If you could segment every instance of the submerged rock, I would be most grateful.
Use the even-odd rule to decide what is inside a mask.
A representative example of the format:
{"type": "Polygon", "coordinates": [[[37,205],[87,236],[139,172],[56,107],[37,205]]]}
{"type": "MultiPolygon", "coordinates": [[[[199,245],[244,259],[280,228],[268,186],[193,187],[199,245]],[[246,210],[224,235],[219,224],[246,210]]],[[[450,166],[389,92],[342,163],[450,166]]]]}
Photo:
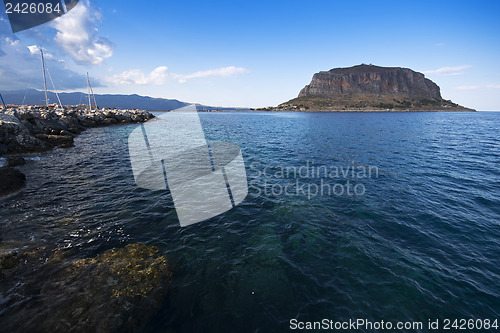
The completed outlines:
{"type": "Polygon", "coordinates": [[[18,170],[10,167],[2,167],[0,170],[0,198],[21,191],[26,185],[26,179],[25,175],[18,170]]]}
{"type": "Polygon", "coordinates": [[[8,156],[6,162],[7,160],[7,166],[9,167],[20,166],[25,164],[26,162],[24,158],[20,156],[8,156]]]}
{"type": "Polygon", "coordinates": [[[74,137],[69,135],[53,135],[41,134],[37,134],[36,137],[37,138],[41,140],[54,147],[69,147],[73,146],[74,141],[74,137]]]}
{"type": "Polygon", "coordinates": [[[123,248],[111,249],[95,257],[76,261],[58,273],[47,281],[42,288],[41,293],[42,302],[45,309],[43,313],[31,320],[27,327],[36,327],[38,331],[45,332],[63,331],[122,332],[137,331],[146,325],[148,320],[160,307],[172,276],[165,258],[157,253],[159,249],[141,244],[130,244],[123,248]]]}
{"type": "Polygon", "coordinates": [[[96,257],[78,260],[67,270],[68,276],[82,273],[88,269],[92,270],[93,278],[98,279],[103,278],[102,283],[109,285],[108,289],[112,297],[131,296],[145,296],[153,289],[163,283],[162,279],[171,277],[165,257],[157,255],[158,249],[155,247],[149,247],[143,244],[130,244],[123,248],[117,248],[106,251],[96,257]],[[114,279],[110,284],[109,278],[114,279]]]}
{"type": "Polygon", "coordinates": [[[15,268],[21,260],[20,257],[17,252],[13,250],[7,251],[3,250],[0,250],[0,279],[1,281],[4,277],[4,271],[6,271],[15,268]]]}

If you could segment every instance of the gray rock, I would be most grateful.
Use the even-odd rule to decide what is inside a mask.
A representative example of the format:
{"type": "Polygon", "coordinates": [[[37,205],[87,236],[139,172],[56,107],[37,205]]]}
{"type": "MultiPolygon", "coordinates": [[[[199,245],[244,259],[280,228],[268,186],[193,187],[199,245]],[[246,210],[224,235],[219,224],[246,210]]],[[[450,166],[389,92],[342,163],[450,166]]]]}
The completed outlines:
{"type": "Polygon", "coordinates": [[[77,134],[74,133],[68,130],[62,130],[60,133],[60,135],[65,136],[69,136],[76,137],[77,134]]]}
{"type": "Polygon", "coordinates": [[[111,125],[116,124],[119,122],[116,119],[112,118],[105,118],[103,122],[101,123],[104,125],[111,125]]]}
{"type": "Polygon", "coordinates": [[[25,164],[26,162],[24,158],[20,156],[10,156],[8,157],[7,158],[7,166],[9,167],[20,166],[25,164]]]}
{"type": "Polygon", "coordinates": [[[8,153],[13,153],[35,151],[43,150],[47,148],[47,145],[36,138],[29,131],[15,116],[3,113],[0,113],[0,142],[1,142],[8,147],[8,153]]]}
{"type": "Polygon", "coordinates": [[[23,189],[26,185],[26,179],[25,175],[18,170],[10,167],[2,167],[0,170],[0,197],[4,197],[11,194],[18,192],[23,189]]]}
{"type": "Polygon", "coordinates": [[[8,146],[4,144],[0,144],[0,155],[2,155],[7,154],[7,153],[9,149],[9,147],[8,146]]]}
{"type": "Polygon", "coordinates": [[[37,138],[47,143],[52,146],[57,147],[71,147],[73,144],[74,140],[73,136],[67,135],[55,135],[37,134],[36,137],[37,138]]]}

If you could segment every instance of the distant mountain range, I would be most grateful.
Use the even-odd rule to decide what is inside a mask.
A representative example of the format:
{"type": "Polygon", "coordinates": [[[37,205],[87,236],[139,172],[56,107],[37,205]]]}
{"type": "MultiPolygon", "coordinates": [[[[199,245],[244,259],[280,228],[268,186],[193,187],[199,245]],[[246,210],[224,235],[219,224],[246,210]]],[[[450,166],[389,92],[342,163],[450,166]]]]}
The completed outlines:
{"type": "MultiPolygon", "coordinates": [[[[174,99],[154,98],[146,96],[142,96],[135,94],[129,95],[107,94],[95,94],[97,104],[99,108],[115,107],[121,109],[140,109],[149,111],[160,110],[171,110],[183,107],[192,104],[174,99]]],[[[6,104],[42,105],[45,104],[45,97],[43,91],[32,89],[24,90],[8,91],[2,92],[6,104]]],[[[69,105],[88,104],[88,99],[87,94],[78,92],[72,93],[59,93],[59,97],[63,105],[69,105]]],[[[232,110],[241,108],[227,108],[199,105],[201,110],[232,110]]],[[[49,103],[53,103],[57,102],[57,98],[54,92],[48,92],[49,103]]]]}

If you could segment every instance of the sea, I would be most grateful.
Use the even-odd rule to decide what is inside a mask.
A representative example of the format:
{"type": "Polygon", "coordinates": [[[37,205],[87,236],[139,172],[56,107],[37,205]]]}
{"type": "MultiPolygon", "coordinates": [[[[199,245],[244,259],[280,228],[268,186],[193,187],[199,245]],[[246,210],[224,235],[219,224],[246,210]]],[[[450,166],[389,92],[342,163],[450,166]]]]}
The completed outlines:
{"type": "MultiPolygon", "coordinates": [[[[180,226],[172,197],[168,190],[150,190],[138,187],[134,180],[128,149],[128,136],[138,125],[121,125],[88,129],[76,138],[74,147],[27,156],[27,164],[18,168],[27,176],[27,187],[21,193],[0,201],[0,247],[27,249],[43,248],[40,265],[55,251],[67,251],[66,261],[94,257],[110,249],[138,243],[157,247],[168,263],[172,278],[158,306],[139,330],[143,332],[272,332],[329,330],[339,332],[427,332],[448,331],[485,332],[500,329],[500,112],[343,112],[339,113],[291,112],[199,112],[206,140],[236,143],[240,147],[244,161],[249,193],[240,204],[216,217],[184,227],[180,226]]],[[[26,271],[0,279],[0,327],[16,327],[23,332],[19,312],[42,323],[48,318],[36,300],[49,273],[26,271]]]]}

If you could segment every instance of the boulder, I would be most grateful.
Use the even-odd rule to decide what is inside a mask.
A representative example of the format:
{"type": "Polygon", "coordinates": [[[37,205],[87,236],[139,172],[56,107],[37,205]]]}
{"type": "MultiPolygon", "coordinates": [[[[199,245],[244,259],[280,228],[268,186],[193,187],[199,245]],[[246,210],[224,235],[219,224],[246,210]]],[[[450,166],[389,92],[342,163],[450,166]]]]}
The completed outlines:
{"type": "Polygon", "coordinates": [[[60,133],[60,135],[65,136],[69,136],[76,137],[77,135],[77,134],[72,132],[68,130],[62,130],[60,133]]]}
{"type": "Polygon", "coordinates": [[[10,148],[6,145],[2,143],[1,145],[0,143],[0,155],[3,155],[8,153],[9,149],[10,148]]]}
{"type": "Polygon", "coordinates": [[[24,158],[20,156],[10,156],[8,157],[7,158],[7,166],[9,167],[20,166],[25,164],[26,162],[24,158]]]}
{"type": "Polygon", "coordinates": [[[0,197],[4,197],[18,192],[25,188],[26,184],[26,179],[25,175],[18,170],[10,167],[2,167],[0,170],[0,197]]]}
{"type": "MultiPolygon", "coordinates": [[[[26,127],[15,116],[4,113],[0,113],[0,141],[4,145],[8,147],[8,153],[13,153],[35,151],[39,151],[47,149],[47,145],[34,137],[26,127]]],[[[4,147],[2,151],[6,151],[4,147]]]]}
{"type": "Polygon", "coordinates": [[[70,135],[53,135],[41,134],[37,134],[36,137],[37,138],[47,143],[52,146],[57,147],[69,147],[73,146],[74,141],[74,137],[70,135]]]}
{"type": "Polygon", "coordinates": [[[102,125],[111,125],[116,124],[119,122],[116,119],[112,118],[105,118],[102,123],[102,125]]]}

